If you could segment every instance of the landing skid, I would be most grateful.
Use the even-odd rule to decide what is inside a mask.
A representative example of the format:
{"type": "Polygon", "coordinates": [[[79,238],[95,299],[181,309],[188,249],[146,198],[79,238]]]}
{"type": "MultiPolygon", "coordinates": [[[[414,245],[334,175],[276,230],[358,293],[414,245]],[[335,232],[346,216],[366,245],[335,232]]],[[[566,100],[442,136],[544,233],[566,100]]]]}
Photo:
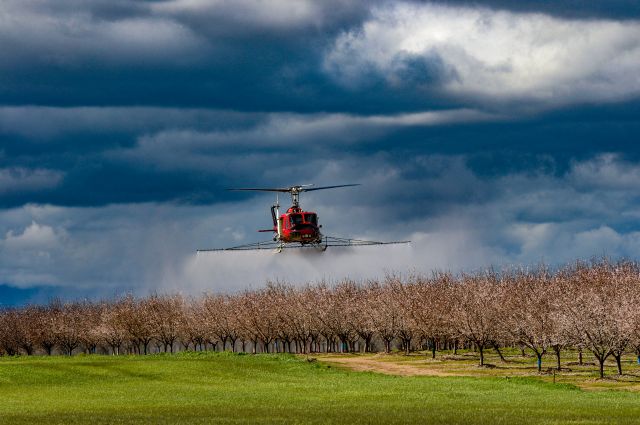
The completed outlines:
{"type": "Polygon", "coordinates": [[[271,240],[226,248],[198,249],[197,252],[243,251],[250,251],[273,250],[278,253],[285,249],[317,249],[325,252],[328,247],[354,247],[361,246],[384,245],[407,244],[411,241],[394,241],[386,242],[372,241],[324,236],[320,242],[303,244],[296,242],[285,243],[280,241],[275,241],[271,240]]]}

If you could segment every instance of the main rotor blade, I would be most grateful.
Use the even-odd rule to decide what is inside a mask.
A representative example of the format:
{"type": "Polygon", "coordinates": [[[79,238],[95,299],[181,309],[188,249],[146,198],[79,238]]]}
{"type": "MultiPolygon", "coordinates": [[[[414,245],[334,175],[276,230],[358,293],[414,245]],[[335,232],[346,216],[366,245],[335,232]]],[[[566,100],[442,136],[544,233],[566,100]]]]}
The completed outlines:
{"type": "Polygon", "coordinates": [[[333,188],[348,187],[354,186],[358,186],[361,184],[347,184],[343,185],[336,185],[332,186],[316,187],[307,189],[305,188],[300,189],[301,193],[303,191],[313,191],[327,189],[333,188]]]}
{"type": "Polygon", "coordinates": [[[358,186],[361,184],[346,184],[344,185],[338,185],[318,187],[309,187],[313,185],[301,185],[293,186],[286,188],[230,188],[225,190],[230,191],[251,191],[274,192],[291,193],[292,191],[297,190],[297,192],[304,192],[335,188],[348,187],[354,186],[358,186]]]}
{"type": "Polygon", "coordinates": [[[225,190],[230,191],[254,191],[273,192],[289,192],[292,190],[289,188],[231,188],[225,190]]]}

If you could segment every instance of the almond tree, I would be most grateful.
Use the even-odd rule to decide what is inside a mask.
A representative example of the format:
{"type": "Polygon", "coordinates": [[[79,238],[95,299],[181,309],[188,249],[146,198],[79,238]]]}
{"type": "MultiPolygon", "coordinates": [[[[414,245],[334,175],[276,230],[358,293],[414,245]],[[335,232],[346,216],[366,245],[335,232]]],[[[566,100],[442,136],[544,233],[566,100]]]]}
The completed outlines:
{"type": "Polygon", "coordinates": [[[308,309],[306,294],[304,290],[301,291],[290,285],[281,284],[280,299],[276,301],[278,305],[279,322],[282,323],[283,329],[280,337],[287,345],[288,352],[291,352],[291,339],[294,343],[296,353],[307,353],[307,345],[311,342],[312,328],[312,321],[311,316],[312,310],[308,309]]]}
{"type": "Polygon", "coordinates": [[[506,328],[514,340],[532,350],[536,354],[538,373],[542,369],[542,358],[557,339],[555,338],[558,333],[556,318],[552,311],[553,300],[557,295],[556,287],[547,269],[541,268],[535,271],[519,270],[512,274],[513,281],[508,290],[509,296],[505,297],[505,302],[503,311],[506,324],[506,328]]]}
{"type": "Polygon", "coordinates": [[[12,308],[0,310],[0,348],[8,355],[18,355],[20,346],[19,341],[19,337],[17,329],[17,323],[19,319],[19,314],[17,310],[12,308]]]}
{"type": "Polygon", "coordinates": [[[117,310],[118,320],[121,325],[126,331],[132,346],[139,354],[141,350],[145,355],[148,354],[148,347],[154,337],[154,325],[150,319],[149,308],[149,302],[146,300],[136,300],[130,295],[123,299],[119,309],[117,310]]]}
{"type": "Polygon", "coordinates": [[[204,315],[204,299],[197,299],[191,298],[183,302],[182,309],[181,320],[179,328],[179,332],[182,344],[187,351],[192,344],[194,351],[202,350],[206,349],[206,333],[205,323],[203,319],[204,315]]]}
{"type": "Polygon", "coordinates": [[[399,329],[399,323],[398,312],[396,311],[391,290],[388,286],[382,286],[377,282],[369,282],[368,288],[371,293],[371,302],[370,319],[373,327],[384,343],[385,353],[390,353],[393,340],[397,337],[399,329]]]}
{"type": "Polygon", "coordinates": [[[354,327],[359,337],[364,343],[364,353],[372,351],[372,342],[376,331],[371,312],[374,307],[372,300],[375,295],[371,285],[365,285],[358,288],[358,294],[354,301],[354,306],[356,313],[353,318],[354,322],[354,327]]]}
{"type": "Polygon", "coordinates": [[[501,327],[501,319],[499,315],[499,304],[501,300],[501,288],[498,277],[492,271],[476,275],[462,274],[461,280],[452,288],[452,294],[457,303],[453,303],[450,319],[450,326],[459,336],[473,343],[479,351],[480,359],[480,366],[484,366],[484,349],[494,341],[499,340],[501,327]]]}
{"type": "Polygon", "coordinates": [[[303,313],[307,328],[310,352],[317,352],[321,351],[320,339],[323,333],[323,323],[321,319],[322,311],[322,304],[320,300],[322,296],[322,292],[315,287],[308,285],[299,292],[298,305],[297,309],[303,313]]]}
{"type": "Polygon", "coordinates": [[[85,329],[85,312],[82,303],[65,303],[55,313],[53,324],[54,333],[59,345],[65,354],[71,356],[76,348],[80,346],[85,329]]]}
{"type": "Polygon", "coordinates": [[[297,290],[291,287],[290,300],[288,306],[289,317],[294,318],[291,322],[291,326],[293,330],[296,348],[296,352],[305,354],[312,349],[311,346],[317,339],[318,335],[317,330],[314,330],[314,321],[312,317],[313,311],[307,308],[307,300],[306,291],[302,290],[297,290]]]}
{"type": "Polygon", "coordinates": [[[254,353],[257,352],[258,342],[262,342],[265,352],[269,353],[271,344],[277,336],[277,318],[274,311],[268,301],[269,299],[268,288],[256,291],[245,291],[240,297],[238,305],[238,309],[240,312],[240,324],[247,334],[251,335],[254,353]]]}
{"type": "Polygon", "coordinates": [[[329,287],[326,282],[320,282],[314,289],[314,302],[316,303],[315,314],[318,324],[318,332],[325,340],[327,353],[334,351],[335,341],[337,337],[335,333],[335,328],[336,326],[331,323],[333,321],[332,314],[334,310],[332,303],[333,298],[332,291],[329,287]]]}
{"type": "Polygon", "coordinates": [[[84,318],[81,329],[80,336],[80,343],[85,353],[90,354],[96,353],[98,346],[102,341],[100,332],[101,318],[101,311],[103,307],[102,303],[98,304],[85,301],[80,306],[84,318]]]}
{"type": "Polygon", "coordinates": [[[358,313],[356,309],[356,304],[355,300],[359,293],[358,286],[354,281],[346,279],[336,285],[330,293],[330,314],[325,317],[325,325],[331,327],[333,332],[339,339],[341,343],[341,351],[345,351],[350,352],[355,350],[355,343],[358,338],[358,333],[354,325],[356,324],[355,317],[358,313]]]}
{"type": "Polygon", "coordinates": [[[221,352],[226,350],[227,341],[230,341],[232,350],[235,351],[236,342],[240,334],[237,315],[237,309],[241,308],[235,298],[224,295],[215,295],[209,294],[205,296],[203,303],[203,308],[208,317],[209,331],[222,343],[221,352]]]}
{"type": "MultiPolygon", "coordinates": [[[[566,289],[562,299],[562,303],[566,310],[564,317],[567,328],[571,330],[575,339],[581,341],[583,346],[590,351],[598,361],[600,378],[604,378],[604,364],[607,358],[617,350],[621,353],[631,337],[631,325],[628,317],[624,317],[625,308],[620,309],[618,303],[622,300],[617,296],[620,290],[616,277],[617,272],[614,267],[605,260],[590,266],[578,263],[576,267],[564,272],[567,279],[566,289]]],[[[619,371],[621,373],[621,365],[619,371]]]]}
{"type": "Polygon", "coordinates": [[[640,305],[640,277],[636,277],[635,282],[632,283],[630,293],[630,303],[635,307],[628,311],[627,317],[629,321],[631,330],[630,333],[630,343],[634,350],[636,356],[637,364],[640,365],[640,308],[637,307],[640,305]]]}
{"type": "Polygon", "coordinates": [[[19,348],[21,348],[26,355],[32,355],[37,345],[37,336],[34,327],[39,311],[37,307],[29,305],[29,306],[14,310],[15,318],[14,327],[13,331],[16,339],[15,342],[19,348]]]}
{"type": "Polygon", "coordinates": [[[35,316],[32,326],[36,343],[36,345],[42,348],[47,355],[51,355],[57,343],[56,336],[54,330],[55,318],[62,307],[61,303],[54,300],[46,306],[37,307],[38,312],[35,316]]]}
{"type": "Polygon", "coordinates": [[[109,304],[103,304],[100,313],[100,323],[97,328],[97,332],[100,340],[108,347],[110,348],[113,355],[119,355],[121,348],[127,337],[127,332],[120,319],[121,309],[126,308],[122,303],[122,300],[116,300],[109,304]]]}
{"type": "Polygon", "coordinates": [[[268,282],[266,295],[268,299],[267,301],[271,306],[276,322],[277,333],[275,341],[275,352],[291,352],[291,343],[295,338],[295,317],[297,314],[291,310],[293,299],[293,289],[291,286],[281,282],[268,282]]]}
{"type": "Polygon", "coordinates": [[[610,272],[609,280],[610,284],[609,290],[611,295],[609,299],[612,318],[614,321],[618,336],[616,343],[612,350],[612,355],[616,362],[618,374],[623,375],[621,359],[624,353],[632,342],[635,328],[633,321],[634,313],[638,308],[637,299],[638,282],[640,281],[640,271],[636,263],[626,262],[619,262],[610,272]]]}
{"type": "Polygon", "coordinates": [[[451,310],[453,276],[448,273],[440,273],[435,275],[431,280],[420,276],[416,276],[407,288],[408,293],[412,295],[408,299],[410,306],[410,311],[418,333],[421,339],[429,342],[431,346],[432,358],[436,358],[437,340],[449,336],[447,316],[451,310]]]}
{"type": "Polygon", "coordinates": [[[173,353],[173,346],[179,335],[180,326],[182,322],[182,316],[183,311],[182,307],[183,301],[182,296],[178,295],[156,295],[151,296],[146,300],[147,308],[147,312],[155,338],[163,344],[164,352],[168,352],[173,353]]]}
{"type": "Polygon", "coordinates": [[[412,310],[412,306],[411,299],[416,296],[412,291],[414,287],[406,285],[396,276],[388,276],[385,280],[385,285],[388,289],[391,300],[392,308],[397,312],[397,335],[401,341],[402,346],[404,350],[405,355],[410,355],[411,343],[414,338],[419,332],[415,316],[412,310]]]}

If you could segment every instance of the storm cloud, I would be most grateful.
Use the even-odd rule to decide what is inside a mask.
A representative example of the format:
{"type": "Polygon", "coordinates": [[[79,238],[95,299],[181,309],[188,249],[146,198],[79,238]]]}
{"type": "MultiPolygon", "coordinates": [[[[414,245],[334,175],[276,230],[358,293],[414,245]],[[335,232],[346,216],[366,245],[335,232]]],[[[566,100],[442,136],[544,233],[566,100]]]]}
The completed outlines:
{"type": "Polygon", "coordinates": [[[640,10],[635,2],[613,1],[606,8],[594,3],[489,0],[481,2],[293,1],[146,1],[8,0],[0,6],[0,210],[0,303],[5,292],[15,301],[48,296],[112,296],[121,292],[235,290],[277,279],[301,282],[320,279],[371,278],[394,272],[453,270],[542,261],[552,264],[598,255],[638,257],[640,150],[633,142],[640,130],[640,10]],[[270,195],[227,192],[225,188],[243,186],[282,186],[302,183],[330,184],[361,183],[359,187],[305,194],[302,205],[317,211],[328,235],[378,240],[412,240],[412,245],[307,253],[255,253],[195,255],[195,249],[252,243],[265,236],[254,231],[269,225],[270,195]]]}

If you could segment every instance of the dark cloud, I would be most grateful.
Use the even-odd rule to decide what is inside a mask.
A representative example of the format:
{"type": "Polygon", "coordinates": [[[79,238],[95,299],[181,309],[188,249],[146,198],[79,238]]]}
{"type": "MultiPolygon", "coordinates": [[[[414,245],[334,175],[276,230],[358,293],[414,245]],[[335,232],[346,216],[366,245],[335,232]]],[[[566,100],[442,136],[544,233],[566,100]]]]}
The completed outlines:
{"type": "MultiPolygon", "coordinates": [[[[46,203],[68,206],[139,202],[180,202],[209,204],[230,199],[225,187],[266,182],[273,184],[291,184],[300,179],[312,179],[327,161],[345,161],[384,156],[385,160],[410,174],[423,175],[430,171],[410,165],[405,159],[430,155],[465,155],[468,166],[478,175],[493,176],[526,171],[564,173],[574,159],[584,160],[603,153],[613,152],[633,161],[638,159],[638,148],[629,142],[640,128],[632,113],[638,109],[637,102],[605,106],[590,106],[514,119],[461,110],[387,116],[383,115],[248,113],[224,111],[145,108],[7,108],[0,110],[0,130],[4,141],[0,169],[4,169],[4,186],[15,186],[12,191],[5,190],[0,201],[5,208],[29,203],[46,203]]],[[[362,176],[370,175],[371,170],[361,169],[362,176]]]]}
{"type": "MultiPolygon", "coordinates": [[[[431,50],[424,55],[401,51],[390,54],[390,75],[381,75],[376,68],[352,70],[370,81],[359,90],[337,84],[333,75],[327,75],[326,58],[336,40],[345,33],[359,33],[372,18],[372,11],[388,10],[397,3],[379,2],[277,2],[270,4],[249,0],[230,3],[213,3],[192,1],[82,2],[65,0],[58,2],[30,2],[12,1],[6,4],[5,15],[10,16],[0,33],[0,42],[6,47],[0,55],[0,93],[5,104],[21,105],[30,104],[70,106],[85,105],[138,105],[198,107],[252,111],[334,111],[366,113],[384,113],[464,106],[470,100],[437,90],[442,84],[459,77],[459,71],[443,58],[443,52],[431,50]]],[[[543,11],[565,2],[516,2],[543,11]]],[[[612,59],[597,57],[597,45],[593,44],[592,57],[603,66],[612,59]]],[[[566,9],[587,10],[596,4],[588,3],[579,8],[564,5],[566,9]]],[[[612,45],[603,50],[615,53],[622,47],[612,45]]],[[[335,70],[346,65],[339,63],[327,68],[335,70]]],[[[515,38],[513,34],[504,34],[501,39],[515,38]]],[[[444,3],[425,3],[430,8],[444,3]]],[[[484,46],[488,48],[493,42],[488,39],[484,46]]],[[[486,2],[483,7],[496,6],[486,2]]],[[[359,56],[350,54],[352,61],[359,56]]],[[[604,74],[604,81],[612,75],[604,74]]]]}
{"type": "Polygon", "coordinates": [[[639,6],[631,2],[511,2],[261,1],[210,2],[202,0],[123,1],[12,1],[4,2],[0,27],[0,173],[0,283],[37,290],[18,293],[0,289],[12,299],[73,293],[110,296],[121,291],[230,289],[261,284],[266,277],[290,279],[337,278],[351,271],[354,277],[368,277],[392,269],[465,268],[512,262],[561,261],[594,254],[635,255],[640,245],[638,215],[640,150],[633,142],[640,131],[640,67],[639,6]],[[258,240],[256,229],[268,226],[272,195],[226,192],[228,186],[363,183],[358,188],[308,193],[303,203],[317,210],[328,234],[375,239],[413,239],[414,247],[388,251],[342,252],[321,257],[250,255],[250,261],[235,258],[196,258],[192,254],[197,247],[233,245],[258,240]]]}

